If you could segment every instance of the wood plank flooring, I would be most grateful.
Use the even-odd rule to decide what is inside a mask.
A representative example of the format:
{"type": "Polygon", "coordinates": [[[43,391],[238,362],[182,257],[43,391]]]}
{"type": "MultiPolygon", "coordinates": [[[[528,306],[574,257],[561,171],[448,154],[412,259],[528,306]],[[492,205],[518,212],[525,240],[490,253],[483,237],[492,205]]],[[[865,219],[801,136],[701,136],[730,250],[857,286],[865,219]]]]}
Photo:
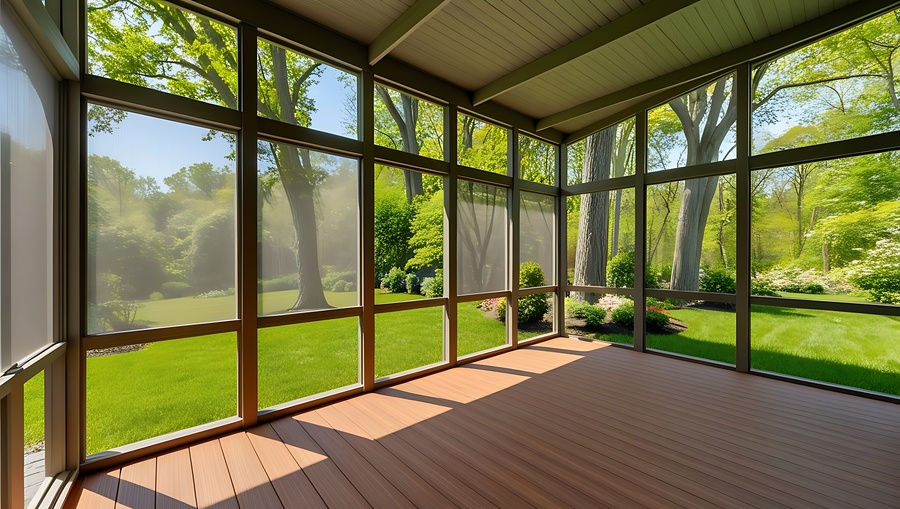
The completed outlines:
{"type": "Polygon", "coordinates": [[[261,508],[546,507],[611,508],[642,507],[774,508],[853,507],[879,509],[900,507],[900,405],[856,397],[574,339],[557,339],[313,410],[85,478],[67,506],[74,508],[261,508]]]}

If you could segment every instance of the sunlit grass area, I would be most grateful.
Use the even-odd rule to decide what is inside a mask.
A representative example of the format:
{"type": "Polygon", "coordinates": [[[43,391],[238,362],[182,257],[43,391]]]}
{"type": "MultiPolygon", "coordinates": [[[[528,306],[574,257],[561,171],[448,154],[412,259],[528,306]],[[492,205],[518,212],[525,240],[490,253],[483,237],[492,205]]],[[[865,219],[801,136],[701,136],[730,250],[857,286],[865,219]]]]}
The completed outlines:
{"type": "Polygon", "coordinates": [[[900,395],[900,317],[858,314],[818,310],[796,309],[762,306],[753,306],[751,320],[751,362],[754,369],[769,371],[886,393],[900,395]]]}
{"type": "Polygon", "coordinates": [[[237,340],[234,332],[150,344],[138,351],[88,358],[86,374],[86,444],[88,454],[237,415],[237,340]]]}
{"type": "MultiPolygon", "coordinates": [[[[829,311],[753,306],[751,321],[752,368],[885,393],[900,395],[900,317],[844,313],[829,311]]],[[[647,344],[649,348],[732,364],[735,360],[735,313],[725,310],[687,308],[670,311],[671,317],[686,324],[687,329],[677,334],[647,334],[647,344]]],[[[591,335],[595,339],[632,345],[633,337],[629,334],[598,334],[591,335]]]]}
{"type": "Polygon", "coordinates": [[[457,354],[460,357],[472,354],[507,344],[506,336],[507,332],[506,324],[497,320],[487,318],[478,307],[479,301],[472,301],[458,304],[457,354]]]}

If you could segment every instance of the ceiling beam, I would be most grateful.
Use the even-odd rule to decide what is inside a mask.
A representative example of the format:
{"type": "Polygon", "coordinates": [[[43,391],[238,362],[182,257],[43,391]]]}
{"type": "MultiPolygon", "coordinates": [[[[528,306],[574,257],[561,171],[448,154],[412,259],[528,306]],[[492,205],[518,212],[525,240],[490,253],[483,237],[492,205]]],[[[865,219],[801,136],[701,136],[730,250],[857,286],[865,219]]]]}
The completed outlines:
{"type": "Polygon", "coordinates": [[[573,41],[476,90],[473,96],[473,104],[479,105],[565,64],[615,41],[635,31],[652,24],[678,11],[697,3],[700,0],[655,0],[635,9],[580,38],[573,41]]]}
{"type": "Polygon", "coordinates": [[[447,4],[451,0],[418,0],[372,41],[368,48],[369,64],[374,65],[378,62],[412,33],[447,4]]]}
{"type": "Polygon", "coordinates": [[[539,120],[537,124],[537,130],[546,129],[622,102],[708,76],[720,74],[737,65],[773,56],[787,49],[808,43],[820,37],[848,27],[872,16],[896,8],[900,3],[895,0],[874,0],[865,2],[859,2],[758,41],[704,61],[580,104],[539,120]]]}

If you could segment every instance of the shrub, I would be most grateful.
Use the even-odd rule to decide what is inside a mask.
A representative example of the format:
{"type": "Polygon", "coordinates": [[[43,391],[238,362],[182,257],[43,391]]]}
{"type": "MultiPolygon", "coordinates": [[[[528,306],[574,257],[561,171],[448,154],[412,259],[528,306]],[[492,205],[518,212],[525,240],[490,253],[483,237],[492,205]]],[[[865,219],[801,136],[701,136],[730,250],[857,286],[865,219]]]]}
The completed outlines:
{"type": "Polygon", "coordinates": [[[230,296],[235,294],[235,288],[228,288],[230,289],[216,290],[211,290],[197,295],[193,298],[203,299],[230,296]]]}
{"type": "Polygon", "coordinates": [[[258,285],[259,287],[259,291],[265,292],[269,292],[293,290],[299,290],[298,274],[289,274],[268,280],[260,280],[258,285]]]}
{"type": "Polygon", "coordinates": [[[867,251],[864,258],[852,263],[848,272],[851,279],[860,289],[867,290],[876,302],[892,304],[900,304],[900,227],[891,230],[892,237],[877,241],[875,247],[867,251]]]}
{"type": "Polygon", "coordinates": [[[825,290],[824,286],[820,283],[816,282],[810,282],[803,285],[800,289],[799,293],[808,294],[824,294],[825,290]]]}
{"type": "Polygon", "coordinates": [[[523,324],[538,321],[542,319],[549,309],[549,303],[545,294],[540,293],[536,294],[527,295],[518,297],[518,323],[523,324]]]}
{"type": "Polygon", "coordinates": [[[416,294],[420,291],[418,276],[414,273],[406,274],[405,281],[405,285],[407,293],[412,294],[416,294]]]}
{"type": "Polygon", "coordinates": [[[660,331],[665,329],[665,328],[669,323],[669,317],[667,313],[664,309],[656,307],[647,307],[646,314],[646,321],[648,330],[660,331]]]}
{"type": "Polygon", "coordinates": [[[326,290],[330,289],[333,291],[346,291],[342,289],[346,286],[346,282],[352,282],[356,281],[356,271],[338,271],[332,266],[323,266],[325,275],[322,279],[322,285],[326,290]]]}
{"type": "Polygon", "coordinates": [[[164,295],[160,292],[154,292],[150,294],[149,299],[149,300],[154,301],[159,301],[164,299],[164,295]]]}
{"type": "Polygon", "coordinates": [[[730,271],[726,269],[712,269],[705,271],[699,282],[699,287],[700,291],[722,293],[735,293],[736,287],[735,275],[730,271]]]}
{"type": "Polygon", "coordinates": [[[669,298],[663,300],[659,300],[652,297],[647,297],[647,304],[648,308],[652,307],[657,308],[664,310],[668,310],[677,309],[681,308],[681,302],[679,299],[669,298]]]}
{"type": "Polygon", "coordinates": [[[423,295],[429,298],[437,298],[443,296],[443,273],[442,269],[436,269],[434,278],[424,278],[428,280],[428,285],[426,288],[424,281],[421,290],[423,295]]]}
{"type": "Polygon", "coordinates": [[[614,257],[610,261],[607,268],[607,284],[609,287],[622,288],[629,288],[633,287],[634,279],[634,251],[620,252],[614,257]]]}
{"type": "Polygon", "coordinates": [[[326,290],[329,289],[334,292],[352,291],[352,288],[347,290],[348,286],[352,287],[352,283],[342,279],[336,281],[328,287],[325,284],[323,280],[323,286],[326,290]]]}
{"type": "Polygon", "coordinates": [[[421,282],[420,287],[420,295],[427,296],[431,288],[434,283],[434,277],[424,277],[421,282]]]}
{"type": "Polygon", "coordinates": [[[487,312],[495,309],[498,304],[499,298],[492,298],[490,299],[486,299],[479,303],[477,307],[481,310],[487,312]]]}
{"type": "Polygon", "coordinates": [[[519,285],[520,288],[526,288],[544,286],[546,282],[542,268],[537,262],[530,261],[520,264],[519,285]]]}
{"type": "Polygon", "coordinates": [[[382,279],[381,284],[381,288],[392,293],[402,293],[406,290],[405,286],[406,274],[403,270],[397,267],[392,267],[382,279]]]}
{"type": "Polygon", "coordinates": [[[778,296],[776,288],[770,281],[756,277],[751,280],[751,291],[752,295],[763,296],[778,296]]]}
{"type": "Polygon", "coordinates": [[[347,281],[349,282],[345,282],[345,283],[342,290],[341,291],[345,292],[349,292],[354,291],[356,287],[355,283],[351,282],[347,281]]]}
{"type": "Polygon", "coordinates": [[[606,317],[606,310],[595,305],[570,298],[565,300],[567,314],[571,317],[584,320],[588,326],[596,327],[602,325],[606,317]]]}
{"type": "Polygon", "coordinates": [[[192,292],[192,288],[189,284],[184,282],[173,281],[164,283],[161,286],[161,293],[167,298],[178,298],[187,296],[192,292]]]}
{"type": "Polygon", "coordinates": [[[496,310],[500,321],[505,321],[507,304],[507,300],[505,297],[497,300],[496,310]]]}
{"type": "Polygon", "coordinates": [[[611,314],[611,321],[616,324],[621,326],[630,328],[633,327],[634,321],[634,301],[625,301],[613,310],[611,314]]]}
{"type": "MultiPolygon", "coordinates": [[[[541,320],[550,307],[545,294],[532,294],[530,295],[520,296],[518,299],[518,323],[523,324],[541,320]]],[[[545,285],[546,282],[543,271],[539,264],[532,261],[520,264],[519,285],[520,288],[536,287],[545,285]]]]}
{"type": "Polygon", "coordinates": [[[860,288],[868,291],[874,301],[889,304],[900,304],[900,268],[894,268],[893,270],[887,269],[883,269],[860,275],[854,278],[854,282],[860,288]]]}
{"type": "Polygon", "coordinates": [[[671,265],[661,265],[657,266],[649,266],[645,276],[645,286],[648,288],[661,288],[662,283],[668,284],[671,279],[672,267],[671,265]]]}

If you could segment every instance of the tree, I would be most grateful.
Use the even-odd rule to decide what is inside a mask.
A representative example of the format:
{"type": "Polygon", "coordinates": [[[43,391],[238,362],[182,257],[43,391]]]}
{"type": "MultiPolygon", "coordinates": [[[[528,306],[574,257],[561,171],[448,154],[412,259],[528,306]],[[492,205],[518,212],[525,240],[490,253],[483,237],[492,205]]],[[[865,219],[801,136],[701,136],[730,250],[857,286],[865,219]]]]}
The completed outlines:
{"type": "MultiPolygon", "coordinates": [[[[91,35],[88,46],[89,72],[132,84],[164,90],[176,94],[237,109],[237,37],[231,28],[173,6],[149,0],[111,0],[107,2],[89,2],[88,12],[91,35]]],[[[274,165],[262,171],[277,177],[286,192],[296,233],[295,248],[298,277],[298,296],[292,310],[327,307],[319,273],[315,208],[314,204],[315,186],[320,179],[320,172],[313,167],[307,150],[286,144],[260,144],[261,155],[274,165]]],[[[274,45],[261,42],[258,49],[259,75],[258,110],[266,117],[296,125],[309,125],[309,112],[316,108],[307,89],[321,73],[322,64],[274,45]]],[[[110,109],[94,109],[91,113],[99,128],[111,128],[118,118],[102,113],[110,109]]]]}
{"type": "MultiPolygon", "coordinates": [[[[609,192],[582,194],[579,215],[579,226],[574,273],[574,284],[580,286],[605,286],[609,231],[609,192]]],[[[582,177],[585,182],[597,181],[609,178],[615,141],[616,127],[614,126],[587,137],[582,177]]],[[[592,303],[596,300],[596,294],[588,294],[585,298],[592,303]]]]}
{"type": "MultiPolygon", "coordinates": [[[[707,87],[703,87],[669,102],[670,107],[680,121],[686,141],[687,165],[707,164],[718,160],[721,146],[736,120],[737,104],[734,100],[734,81],[730,76],[719,80],[707,87]]],[[[699,286],[700,255],[711,202],[715,196],[719,177],[714,176],[686,180],[678,217],[670,289],[697,291],[699,286]]]]}

